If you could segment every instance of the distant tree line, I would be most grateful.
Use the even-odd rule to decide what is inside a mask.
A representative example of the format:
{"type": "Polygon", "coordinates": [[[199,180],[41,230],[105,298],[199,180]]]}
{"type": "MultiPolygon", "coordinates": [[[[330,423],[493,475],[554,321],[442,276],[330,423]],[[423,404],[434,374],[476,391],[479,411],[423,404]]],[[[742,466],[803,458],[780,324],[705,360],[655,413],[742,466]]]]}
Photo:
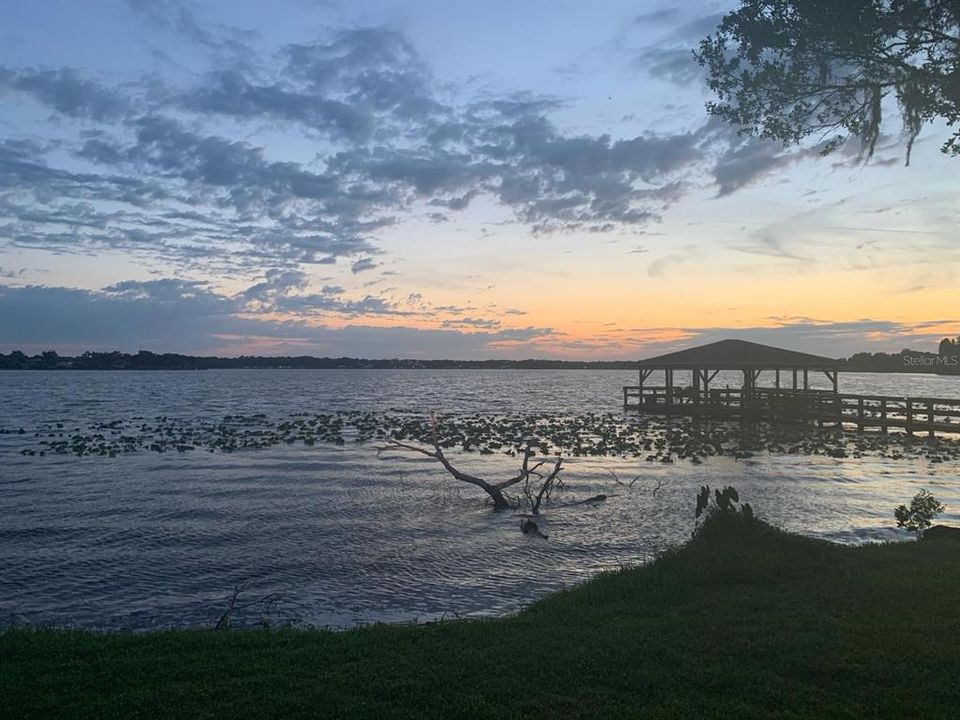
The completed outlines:
{"type": "Polygon", "coordinates": [[[135,354],[89,351],[75,357],[61,356],[51,349],[33,356],[29,356],[18,350],[6,355],[0,354],[0,369],[73,370],[192,370],[242,368],[361,369],[633,369],[636,362],[626,361],[567,361],[540,359],[514,360],[472,360],[366,359],[347,357],[338,358],[302,356],[251,356],[229,357],[195,356],[167,353],[159,354],[143,350],[135,354]]]}
{"type": "Polygon", "coordinates": [[[937,353],[918,351],[905,349],[897,353],[858,353],[845,360],[841,370],[857,372],[921,372],[941,374],[960,375],[960,337],[955,339],[945,338],[940,342],[937,353]]]}
{"type": "MultiPolygon", "coordinates": [[[[54,349],[30,356],[18,350],[6,355],[0,353],[0,369],[28,370],[186,370],[250,368],[351,369],[635,369],[636,361],[569,361],[538,359],[514,360],[472,360],[366,359],[347,357],[338,358],[302,356],[248,356],[232,357],[194,356],[171,353],[157,354],[143,349],[135,354],[87,351],[77,357],[61,356],[54,349]]],[[[960,375],[960,337],[942,339],[937,353],[905,349],[898,353],[857,353],[845,360],[840,369],[855,372],[922,372],[960,375]]]]}

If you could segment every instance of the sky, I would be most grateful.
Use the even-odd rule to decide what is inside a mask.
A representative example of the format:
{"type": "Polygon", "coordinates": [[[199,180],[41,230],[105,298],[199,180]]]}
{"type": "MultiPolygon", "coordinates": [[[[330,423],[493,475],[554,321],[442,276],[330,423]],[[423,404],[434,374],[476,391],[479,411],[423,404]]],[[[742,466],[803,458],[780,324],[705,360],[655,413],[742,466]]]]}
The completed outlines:
{"type": "Polygon", "coordinates": [[[0,352],[113,350],[187,353],[481,359],[489,358],[636,359],[731,336],[839,358],[860,351],[935,350],[940,337],[960,335],[960,163],[939,151],[947,131],[936,124],[923,128],[907,167],[899,119],[891,108],[873,159],[861,161],[855,141],[823,158],[812,144],[791,147],[743,137],[704,111],[711,94],[690,51],[736,2],[681,2],[201,2],[154,0],[69,2],[7,0],[0,4],[0,352]]]}

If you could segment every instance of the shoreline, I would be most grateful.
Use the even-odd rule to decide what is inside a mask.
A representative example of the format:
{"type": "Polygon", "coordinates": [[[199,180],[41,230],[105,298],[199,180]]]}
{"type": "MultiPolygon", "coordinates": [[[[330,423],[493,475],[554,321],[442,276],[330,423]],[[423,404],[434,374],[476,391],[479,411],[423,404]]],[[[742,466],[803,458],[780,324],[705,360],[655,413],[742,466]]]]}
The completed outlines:
{"type": "MultiPolygon", "coordinates": [[[[480,371],[503,370],[520,372],[529,371],[587,371],[636,372],[637,363],[630,361],[571,362],[559,364],[528,365],[504,363],[486,364],[482,361],[465,361],[461,363],[455,361],[451,364],[351,365],[326,366],[268,365],[242,365],[195,367],[0,367],[0,372],[85,372],[94,373],[117,372],[150,373],[164,372],[233,371],[237,370],[288,371],[310,370],[315,371],[335,371],[350,370],[373,371],[413,371],[428,372],[442,370],[480,371]]],[[[938,372],[934,370],[925,371],[916,367],[900,369],[876,369],[852,367],[843,367],[839,370],[845,373],[891,375],[910,375],[960,378],[960,372],[938,372]]]]}
{"type": "Polygon", "coordinates": [[[955,541],[943,540],[850,547],[782,532],[760,522],[722,516],[709,522],[695,539],[639,567],[603,573],[574,588],[557,592],[506,618],[454,620],[412,626],[379,624],[338,632],[313,629],[245,630],[171,630],[109,633],[11,628],[0,635],[0,671],[5,679],[3,704],[18,717],[117,715],[128,717],[266,716],[409,717],[515,717],[519,715],[594,717],[642,714],[646,717],[947,717],[960,701],[960,689],[953,681],[960,673],[960,605],[960,554],[955,541]]]}

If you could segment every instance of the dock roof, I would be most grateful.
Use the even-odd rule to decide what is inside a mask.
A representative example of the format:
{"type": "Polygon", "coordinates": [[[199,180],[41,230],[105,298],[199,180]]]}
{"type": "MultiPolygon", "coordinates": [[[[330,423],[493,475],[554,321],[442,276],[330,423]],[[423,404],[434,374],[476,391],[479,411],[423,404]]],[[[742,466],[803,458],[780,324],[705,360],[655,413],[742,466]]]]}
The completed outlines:
{"type": "Polygon", "coordinates": [[[775,347],[736,339],[727,339],[700,346],[658,356],[640,361],[640,368],[663,369],[702,369],[719,370],[762,369],[766,370],[781,369],[834,370],[840,366],[840,360],[775,347]]]}

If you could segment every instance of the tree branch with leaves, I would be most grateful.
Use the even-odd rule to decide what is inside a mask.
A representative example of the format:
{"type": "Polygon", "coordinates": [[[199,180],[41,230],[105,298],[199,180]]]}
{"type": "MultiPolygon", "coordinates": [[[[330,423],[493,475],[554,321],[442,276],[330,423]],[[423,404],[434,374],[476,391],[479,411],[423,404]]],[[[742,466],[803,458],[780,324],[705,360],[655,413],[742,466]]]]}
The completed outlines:
{"type": "MultiPolygon", "coordinates": [[[[906,140],[906,164],[915,140],[924,125],[941,119],[952,129],[960,122],[960,1],[945,0],[743,0],[739,9],[725,16],[717,30],[700,43],[695,59],[708,70],[708,85],[718,98],[707,104],[708,112],[738,127],[741,133],[794,145],[813,135],[826,155],[852,136],[861,140],[861,158],[871,158],[878,141],[887,97],[896,97],[906,140]]],[[[960,155],[960,127],[943,142],[942,152],[960,155]]]]}
{"type": "Polygon", "coordinates": [[[903,527],[912,532],[916,533],[918,537],[922,537],[924,533],[931,525],[933,519],[945,509],[944,505],[938,501],[934,495],[925,489],[921,489],[913,498],[909,507],[902,505],[895,509],[895,517],[898,527],[903,527]]]}

